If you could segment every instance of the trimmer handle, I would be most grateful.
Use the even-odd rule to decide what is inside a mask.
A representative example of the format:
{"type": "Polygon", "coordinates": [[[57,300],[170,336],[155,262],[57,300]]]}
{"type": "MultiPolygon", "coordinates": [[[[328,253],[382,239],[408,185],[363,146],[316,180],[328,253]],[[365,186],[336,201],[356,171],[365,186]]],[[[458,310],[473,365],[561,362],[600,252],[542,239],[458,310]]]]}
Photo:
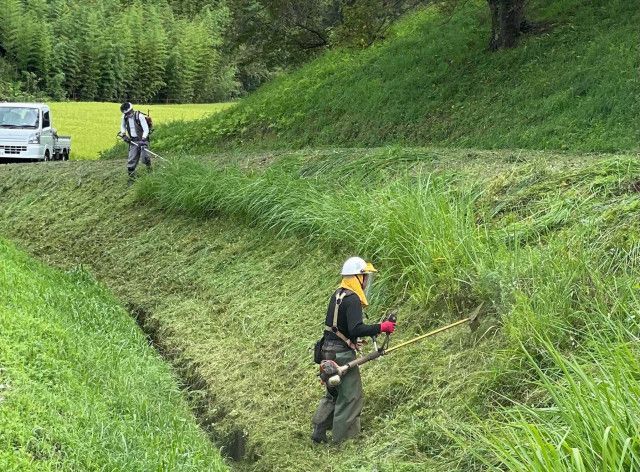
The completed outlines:
{"type": "MultiPolygon", "coordinates": [[[[384,352],[388,347],[390,338],[390,334],[386,332],[385,337],[383,344],[380,347],[376,349],[382,355],[384,352]]],[[[387,321],[389,321],[393,323],[397,323],[397,312],[395,311],[391,311],[382,321],[382,322],[387,321]]]]}

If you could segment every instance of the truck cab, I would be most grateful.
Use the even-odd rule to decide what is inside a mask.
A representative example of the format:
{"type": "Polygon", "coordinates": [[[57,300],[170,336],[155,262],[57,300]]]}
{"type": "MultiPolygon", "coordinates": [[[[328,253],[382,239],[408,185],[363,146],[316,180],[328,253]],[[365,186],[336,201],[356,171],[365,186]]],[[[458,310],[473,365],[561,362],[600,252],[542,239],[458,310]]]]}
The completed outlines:
{"type": "Polygon", "coordinates": [[[0,159],[39,161],[60,160],[66,160],[70,157],[71,137],[58,136],[56,130],[52,126],[51,111],[47,105],[39,103],[0,103],[0,159]]]}

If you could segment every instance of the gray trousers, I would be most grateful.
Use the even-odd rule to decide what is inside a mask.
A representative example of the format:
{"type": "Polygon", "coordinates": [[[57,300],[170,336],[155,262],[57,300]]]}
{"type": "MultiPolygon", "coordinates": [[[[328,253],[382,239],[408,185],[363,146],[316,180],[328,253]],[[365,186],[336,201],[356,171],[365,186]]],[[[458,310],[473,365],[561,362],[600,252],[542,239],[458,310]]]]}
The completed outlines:
{"type": "Polygon", "coordinates": [[[127,168],[130,175],[134,173],[137,166],[140,160],[149,168],[151,167],[151,159],[150,155],[147,151],[147,146],[138,146],[133,144],[129,144],[129,150],[127,164],[127,168]]]}
{"type": "MultiPolygon", "coordinates": [[[[363,406],[364,398],[359,367],[348,371],[342,379],[341,384],[334,388],[327,387],[326,395],[321,399],[312,421],[318,432],[323,436],[327,430],[333,429],[333,442],[337,443],[356,436],[360,433],[360,416],[363,406]]],[[[323,351],[323,358],[335,360],[338,365],[343,365],[356,358],[354,351],[338,352],[332,351],[328,349],[323,351]]]]}

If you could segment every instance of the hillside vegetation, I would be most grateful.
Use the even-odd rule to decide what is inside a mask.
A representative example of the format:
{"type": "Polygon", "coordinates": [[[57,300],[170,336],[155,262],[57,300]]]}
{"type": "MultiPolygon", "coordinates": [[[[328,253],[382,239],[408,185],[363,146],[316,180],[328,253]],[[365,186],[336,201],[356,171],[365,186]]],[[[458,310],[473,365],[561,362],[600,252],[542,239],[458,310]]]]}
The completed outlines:
{"type": "Polygon", "coordinates": [[[225,3],[154,0],[139,1],[95,0],[88,9],[86,2],[75,0],[4,0],[0,12],[0,51],[3,58],[11,67],[0,68],[0,77],[20,84],[21,92],[0,88],[1,98],[12,100],[25,93],[36,95],[46,94],[56,100],[69,99],[91,101],[123,101],[127,99],[139,101],[171,100],[181,102],[211,102],[227,98],[237,90],[234,64],[222,55],[223,36],[230,20],[230,12],[225,3]]]}
{"type": "MultiPolygon", "coordinates": [[[[201,426],[215,441],[234,469],[250,471],[351,470],[457,472],[501,471],[640,471],[639,343],[640,213],[640,157],[638,153],[638,6],[623,0],[528,2],[527,16],[537,26],[514,50],[486,51],[489,27],[486,1],[461,2],[452,14],[428,7],[399,21],[382,41],[365,50],[335,50],[258,90],[231,109],[198,121],[168,124],[157,131],[152,146],[167,158],[157,161],[154,172],[128,188],[123,160],[0,167],[0,231],[49,263],[69,269],[82,265],[108,286],[162,347],[185,380],[201,426]],[[480,310],[480,330],[459,328],[386,356],[362,368],[366,397],[362,436],[339,447],[314,447],[310,442],[311,416],[322,391],[309,350],[321,333],[328,299],[338,282],[341,263],[354,253],[372,261],[380,270],[366,315],[373,323],[394,307],[400,310],[392,345],[480,310]]],[[[122,146],[103,155],[122,158],[122,146]]]]}
{"type": "Polygon", "coordinates": [[[0,239],[0,425],[0,469],[4,471],[169,470],[226,470],[220,456],[197,425],[180,394],[170,370],[149,345],[133,321],[106,290],[95,282],[87,272],[79,268],[66,273],[47,268],[0,239]]]}
{"type": "Polygon", "coordinates": [[[518,49],[495,52],[487,51],[486,43],[490,28],[486,2],[478,0],[463,3],[451,16],[428,8],[396,24],[387,40],[365,50],[336,50],[260,89],[232,110],[192,125],[178,125],[157,136],[162,149],[207,151],[214,147],[237,145],[258,147],[369,146],[396,143],[418,145],[432,144],[479,148],[561,149],[591,151],[609,151],[638,148],[638,75],[639,57],[637,34],[640,11],[634,1],[621,0],[529,2],[529,17],[540,25],[538,33],[524,36],[518,49]]]}
{"type": "Polygon", "coordinates": [[[632,470],[640,464],[636,438],[640,410],[636,403],[637,337],[637,249],[637,155],[612,156],[385,148],[374,150],[333,150],[258,154],[230,153],[206,161],[180,160],[165,166],[122,198],[125,178],[118,163],[71,163],[59,166],[25,166],[0,169],[3,185],[0,218],[6,233],[48,261],[67,266],[83,262],[139,314],[207,393],[199,410],[201,419],[226,453],[242,459],[233,465],[239,470],[377,469],[382,470],[612,470],[632,470]],[[376,320],[390,307],[401,306],[397,342],[458,318],[480,304],[484,322],[475,335],[462,328],[363,368],[367,402],[362,439],[331,451],[332,466],[326,464],[327,450],[309,445],[310,417],[320,393],[308,351],[320,332],[327,296],[334,289],[341,260],[356,252],[372,259],[382,269],[369,319],[376,320]],[[348,229],[340,221],[354,221],[348,229]]]}

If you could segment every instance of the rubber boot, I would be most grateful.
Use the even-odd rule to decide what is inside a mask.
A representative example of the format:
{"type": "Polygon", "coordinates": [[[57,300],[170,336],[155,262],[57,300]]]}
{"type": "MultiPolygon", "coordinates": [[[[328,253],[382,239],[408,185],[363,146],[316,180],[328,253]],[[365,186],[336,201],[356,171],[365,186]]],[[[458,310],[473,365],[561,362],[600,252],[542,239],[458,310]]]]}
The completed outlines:
{"type": "Polygon", "coordinates": [[[326,432],[327,430],[323,426],[314,424],[312,433],[311,438],[314,443],[319,444],[324,443],[328,443],[328,440],[326,432]]]}
{"type": "Polygon", "coordinates": [[[325,395],[321,400],[312,420],[313,430],[311,437],[312,441],[318,444],[324,442],[328,442],[326,431],[332,428],[334,408],[335,408],[335,398],[328,390],[325,395]]]}
{"type": "MultiPolygon", "coordinates": [[[[340,385],[337,388],[337,394],[333,418],[333,442],[338,443],[350,438],[356,437],[360,432],[361,427],[360,418],[364,400],[360,372],[358,367],[349,370],[346,374],[342,376],[340,385]]],[[[335,354],[338,365],[343,365],[355,359],[355,353],[352,351],[335,354]]]]}

